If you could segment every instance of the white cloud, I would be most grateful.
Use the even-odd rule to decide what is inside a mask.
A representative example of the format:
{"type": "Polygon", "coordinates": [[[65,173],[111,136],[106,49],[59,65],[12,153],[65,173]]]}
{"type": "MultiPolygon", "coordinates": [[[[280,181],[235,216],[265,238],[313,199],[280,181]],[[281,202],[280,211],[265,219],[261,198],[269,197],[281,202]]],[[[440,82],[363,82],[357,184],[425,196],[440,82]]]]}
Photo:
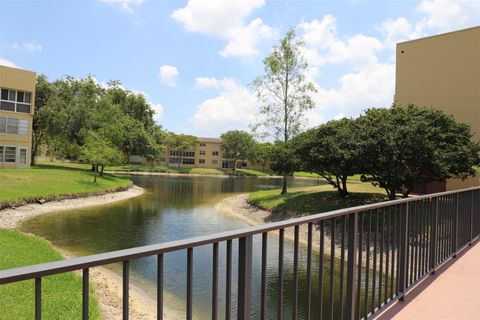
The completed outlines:
{"type": "Polygon", "coordinates": [[[154,120],[159,124],[162,119],[164,114],[164,110],[163,106],[159,103],[157,104],[151,104],[152,109],[153,109],[155,114],[154,115],[154,120]]]}
{"type": "Polygon", "coordinates": [[[458,29],[475,26],[480,23],[480,1],[470,0],[422,0],[415,9],[426,16],[422,19],[421,24],[428,28],[433,28],[440,32],[446,32],[458,29]]]}
{"type": "Polygon", "coordinates": [[[176,85],[177,75],[178,77],[179,73],[176,67],[169,65],[165,65],[160,67],[159,76],[161,82],[169,86],[175,87],[176,85]]]}
{"type": "Polygon", "coordinates": [[[131,13],[133,13],[132,5],[139,5],[143,3],[145,1],[143,0],[98,0],[105,3],[108,3],[119,8],[124,11],[131,13]]]}
{"type": "Polygon", "coordinates": [[[14,49],[20,50],[24,50],[30,52],[41,52],[42,50],[42,46],[35,41],[28,41],[30,42],[16,43],[15,43],[10,46],[14,49]]]}
{"type": "Polygon", "coordinates": [[[235,129],[247,129],[250,124],[254,121],[258,109],[256,96],[242,85],[231,79],[224,79],[220,80],[213,78],[197,78],[196,85],[197,88],[215,88],[219,89],[219,95],[213,98],[208,99],[199,104],[195,114],[190,120],[196,130],[205,135],[217,135],[228,130],[235,129]]]}
{"type": "Polygon", "coordinates": [[[191,32],[194,32],[223,39],[227,41],[226,47],[219,53],[224,57],[232,56],[243,58],[251,58],[256,56],[258,52],[255,46],[263,39],[271,38],[274,34],[274,30],[263,22],[259,17],[249,22],[244,21],[251,15],[252,11],[261,7],[265,4],[265,0],[244,0],[240,1],[222,0],[189,0],[185,7],[176,10],[170,15],[173,19],[182,24],[185,29],[191,32]]]}
{"type": "Polygon", "coordinates": [[[225,78],[220,80],[212,77],[198,77],[195,79],[195,83],[194,88],[197,89],[208,89],[206,88],[220,89],[233,90],[237,88],[238,84],[233,79],[229,78],[225,78]]]}
{"type": "Polygon", "coordinates": [[[6,66],[8,67],[12,67],[16,68],[18,66],[13,62],[11,61],[6,59],[0,58],[0,65],[6,66]]]}

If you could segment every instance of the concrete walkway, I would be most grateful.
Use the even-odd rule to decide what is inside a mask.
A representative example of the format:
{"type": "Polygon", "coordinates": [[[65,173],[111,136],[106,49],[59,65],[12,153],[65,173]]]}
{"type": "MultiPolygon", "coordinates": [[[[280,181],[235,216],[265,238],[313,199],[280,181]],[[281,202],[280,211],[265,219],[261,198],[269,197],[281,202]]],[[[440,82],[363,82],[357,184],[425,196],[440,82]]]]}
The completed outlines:
{"type": "Polygon", "coordinates": [[[374,319],[390,320],[388,319],[401,320],[480,320],[480,242],[477,240],[472,246],[467,248],[455,258],[450,260],[436,271],[436,275],[430,275],[410,291],[406,294],[404,301],[395,303],[374,319]]]}

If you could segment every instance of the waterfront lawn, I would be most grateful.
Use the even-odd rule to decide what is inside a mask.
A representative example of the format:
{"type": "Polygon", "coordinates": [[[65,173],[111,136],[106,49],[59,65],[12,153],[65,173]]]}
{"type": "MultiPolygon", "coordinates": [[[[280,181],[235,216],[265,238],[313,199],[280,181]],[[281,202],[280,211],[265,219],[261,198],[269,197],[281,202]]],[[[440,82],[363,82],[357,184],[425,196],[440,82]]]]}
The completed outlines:
{"type": "MultiPolygon", "coordinates": [[[[71,273],[61,274],[42,278],[42,315],[44,319],[81,319],[82,301],[82,280],[78,275],[71,273]]],[[[38,237],[14,231],[0,229],[0,270],[59,260],[62,260],[62,256],[44,240],[38,237]]],[[[0,319],[34,319],[34,280],[29,280],[0,286],[0,319]]],[[[97,301],[91,288],[90,293],[90,319],[100,319],[100,313],[97,301]]]]}
{"type": "Polygon", "coordinates": [[[54,165],[41,165],[30,168],[22,169],[0,169],[0,209],[12,204],[24,202],[32,202],[39,199],[53,199],[57,197],[70,195],[87,194],[125,187],[132,183],[129,179],[106,174],[102,177],[98,177],[96,185],[93,182],[93,174],[90,170],[77,168],[67,167],[58,164],[54,165]]]}
{"type": "MultiPolygon", "coordinates": [[[[301,177],[318,178],[323,179],[321,176],[315,173],[307,172],[294,172],[293,176],[294,175],[296,177],[301,177]]],[[[361,181],[361,174],[355,174],[357,175],[350,176],[349,175],[348,180],[355,181],[361,181]]]]}
{"type": "Polygon", "coordinates": [[[366,204],[388,200],[383,189],[373,186],[369,183],[350,183],[348,186],[350,194],[347,198],[342,198],[338,195],[337,191],[332,189],[332,186],[326,185],[312,187],[290,188],[287,194],[281,195],[279,189],[265,190],[254,192],[249,195],[248,202],[257,206],[271,211],[290,212],[304,214],[311,214],[324,212],[366,204]]]}

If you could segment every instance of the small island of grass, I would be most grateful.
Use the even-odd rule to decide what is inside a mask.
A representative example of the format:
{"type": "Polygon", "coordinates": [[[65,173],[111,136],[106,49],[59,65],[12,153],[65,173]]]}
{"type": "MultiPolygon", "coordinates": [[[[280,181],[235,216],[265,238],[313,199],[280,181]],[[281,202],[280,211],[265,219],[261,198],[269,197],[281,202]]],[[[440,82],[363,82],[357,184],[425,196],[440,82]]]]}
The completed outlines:
{"type": "Polygon", "coordinates": [[[328,185],[309,187],[291,188],[287,194],[280,194],[279,189],[257,191],[250,194],[247,201],[251,204],[260,208],[274,212],[286,212],[298,214],[312,214],[324,212],[387,200],[385,191],[368,183],[350,183],[348,186],[350,193],[347,197],[343,198],[339,196],[338,192],[328,185]]]}

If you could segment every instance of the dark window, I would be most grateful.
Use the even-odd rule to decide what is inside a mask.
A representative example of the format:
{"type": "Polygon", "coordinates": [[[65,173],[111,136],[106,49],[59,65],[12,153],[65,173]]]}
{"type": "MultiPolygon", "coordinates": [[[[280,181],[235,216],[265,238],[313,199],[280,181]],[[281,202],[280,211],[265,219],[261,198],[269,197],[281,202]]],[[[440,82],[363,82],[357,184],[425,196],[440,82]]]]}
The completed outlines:
{"type": "Polygon", "coordinates": [[[15,163],[16,161],[16,147],[5,147],[5,154],[4,161],[7,162],[15,163]]]}
{"type": "Polygon", "coordinates": [[[31,101],[31,93],[25,93],[25,101],[23,102],[27,103],[30,103],[31,101]]]}
{"type": "Polygon", "coordinates": [[[195,164],[195,159],[183,159],[183,164],[188,164],[192,165],[195,164]]]}
{"type": "Polygon", "coordinates": [[[15,101],[20,102],[24,102],[24,92],[18,92],[17,95],[17,100],[15,101]]]}
{"type": "Polygon", "coordinates": [[[205,164],[205,159],[199,159],[199,164],[205,164]]]}
{"type": "Polygon", "coordinates": [[[219,152],[217,151],[213,151],[212,154],[212,156],[218,156],[219,154],[219,152]]]}
{"type": "Polygon", "coordinates": [[[0,110],[11,111],[15,111],[15,103],[3,101],[1,101],[0,104],[0,110]]]}
{"type": "Polygon", "coordinates": [[[8,100],[13,101],[17,100],[15,98],[16,91],[13,90],[9,90],[9,98],[8,100]]]}
{"type": "Polygon", "coordinates": [[[204,143],[200,143],[200,147],[205,147],[207,145],[204,143]]]}
{"type": "Polygon", "coordinates": [[[15,111],[25,113],[30,113],[30,105],[26,104],[23,104],[17,103],[17,110],[15,111]]]}
{"type": "Polygon", "coordinates": [[[1,89],[1,99],[4,100],[8,100],[8,89],[1,89]]]}
{"type": "Polygon", "coordinates": [[[4,147],[2,146],[0,146],[0,163],[4,162],[3,161],[4,147]]]}

